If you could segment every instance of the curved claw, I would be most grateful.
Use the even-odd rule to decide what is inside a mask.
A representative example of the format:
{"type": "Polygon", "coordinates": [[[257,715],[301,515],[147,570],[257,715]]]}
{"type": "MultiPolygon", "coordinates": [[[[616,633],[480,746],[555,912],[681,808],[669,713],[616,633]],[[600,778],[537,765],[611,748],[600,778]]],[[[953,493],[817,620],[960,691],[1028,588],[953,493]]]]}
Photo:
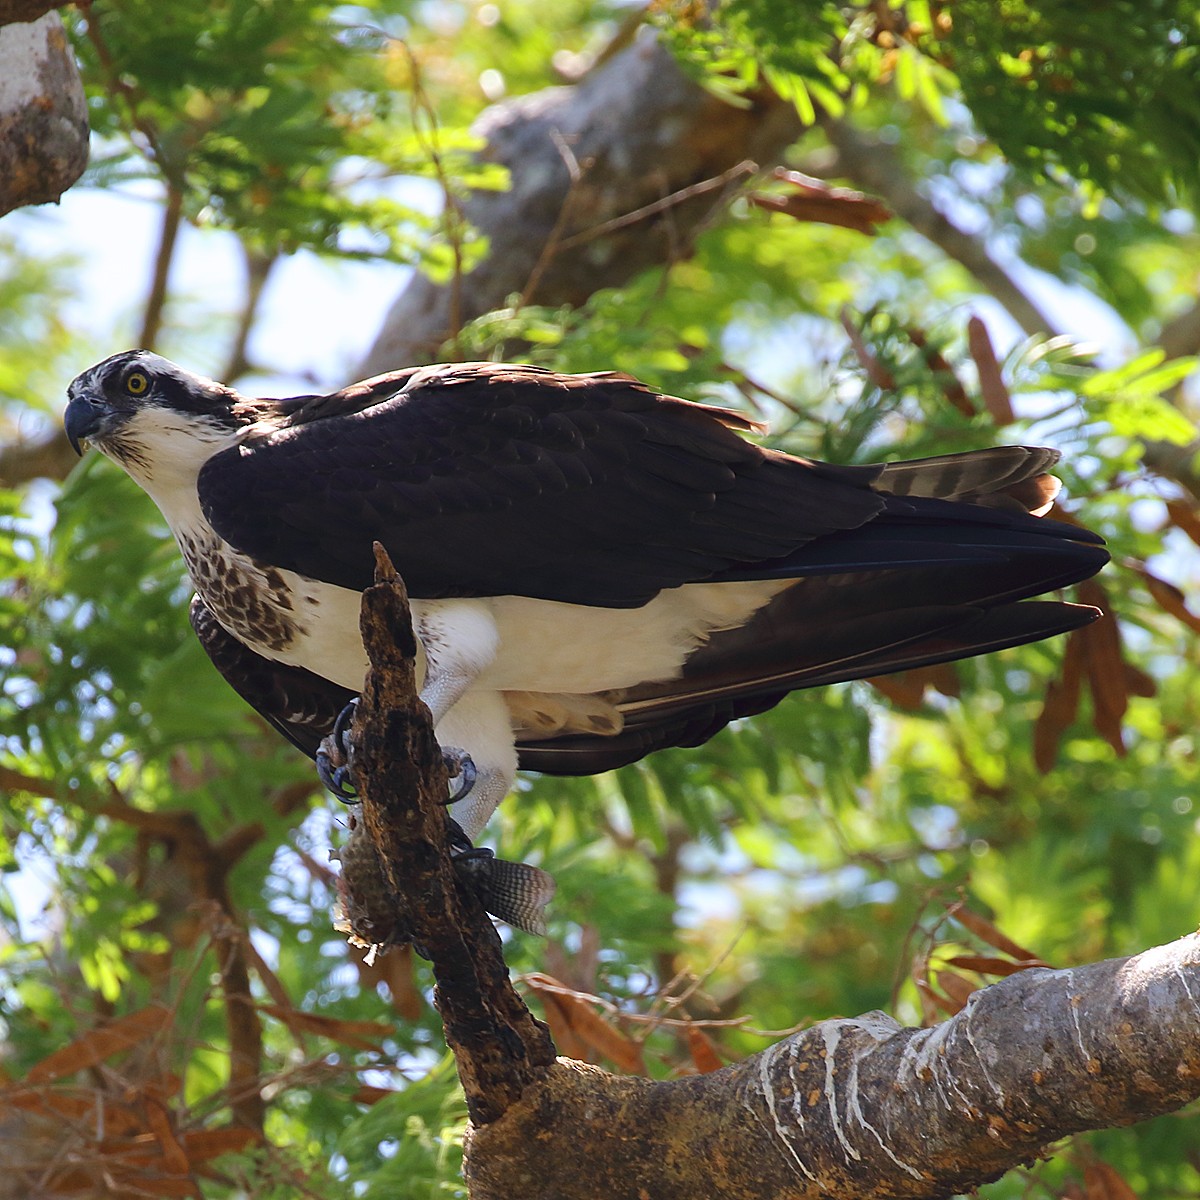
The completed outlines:
{"type": "Polygon", "coordinates": [[[315,758],[318,775],[323,785],[342,802],[348,804],[357,803],[358,797],[352,783],[348,767],[344,765],[334,767],[329,754],[323,749],[318,749],[315,758]]]}
{"type": "Polygon", "coordinates": [[[348,804],[357,802],[358,796],[353,784],[348,765],[350,751],[349,740],[349,727],[354,717],[358,702],[356,697],[341,710],[330,733],[322,742],[315,755],[317,770],[322,784],[340,800],[348,804]],[[335,758],[340,760],[339,766],[334,765],[335,758]]]}
{"type": "Polygon", "coordinates": [[[464,751],[451,748],[443,750],[443,756],[449,776],[457,781],[456,786],[447,799],[447,805],[453,804],[467,796],[475,785],[477,777],[477,769],[471,756],[464,751]]]}
{"type": "Polygon", "coordinates": [[[348,759],[350,749],[348,739],[349,727],[355,715],[360,698],[355,697],[344,706],[336,719],[331,735],[344,758],[348,759]]]}
{"type": "MultiPolygon", "coordinates": [[[[471,841],[457,821],[447,815],[447,833],[448,847],[451,855],[456,858],[463,855],[473,855],[477,853],[471,841]]],[[[485,854],[491,855],[491,851],[486,849],[485,854]]]]}

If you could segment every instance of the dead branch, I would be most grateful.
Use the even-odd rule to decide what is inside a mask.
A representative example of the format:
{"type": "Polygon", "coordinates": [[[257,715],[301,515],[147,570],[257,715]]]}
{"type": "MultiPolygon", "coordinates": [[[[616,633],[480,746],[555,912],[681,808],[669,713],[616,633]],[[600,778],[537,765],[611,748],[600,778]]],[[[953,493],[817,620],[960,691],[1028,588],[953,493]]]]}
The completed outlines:
{"type": "Polygon", "coordinates": [[[351,763],[362,802],[365,827],[382,860],[396,900],[398,922],[421,954],[432,962],[437,985],[435,1001],[444,1023],[447,1042],[454,1053],[472,1119],[479,1125],[497,1119],[554,1061],[554,1049],[545,1026],[534,1019],[511,985],[497,931],[476,897],[460,881],[448,853],[445,808],[447,773],[426,706],[418,699],[415,682],[415,646],[406,591],[382,547],[376,545],[376,583],[363,594],[361,631],[371,665],[354,723],[351,763]]]}
{"type": "Polygon", "coordinates": [[[0,26],[18,22],[31,23],[37,20],[54,9],[67,6],[73,0],[0,0],[0,26]]]}

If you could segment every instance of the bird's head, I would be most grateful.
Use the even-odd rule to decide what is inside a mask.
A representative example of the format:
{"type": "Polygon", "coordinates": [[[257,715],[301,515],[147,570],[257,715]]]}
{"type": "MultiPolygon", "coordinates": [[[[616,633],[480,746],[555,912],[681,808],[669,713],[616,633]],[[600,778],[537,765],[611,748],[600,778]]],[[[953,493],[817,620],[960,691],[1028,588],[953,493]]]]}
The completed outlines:
{"type": "Polygon", "coordinates": [[[83,372],[70,384],[64,421],[67,437],[78,454],[86,441],[121,464],[142,485],[195,473],[214,452],[234,443],[251,420],[246,400],[231,388],[188,372],[166,359],[143,349],[118,353],[83,372]]]}

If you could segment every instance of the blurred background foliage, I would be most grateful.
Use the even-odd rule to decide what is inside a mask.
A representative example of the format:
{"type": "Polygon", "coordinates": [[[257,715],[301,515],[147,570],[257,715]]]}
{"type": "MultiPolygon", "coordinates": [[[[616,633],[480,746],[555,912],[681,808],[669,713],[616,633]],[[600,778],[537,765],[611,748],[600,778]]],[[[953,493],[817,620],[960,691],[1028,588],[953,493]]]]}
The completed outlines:
{"type": "MultiPolygon", "coordinates": [[[[627,4],[378,0],[362,4],[99,0],[66,18],[88,84],[95,151],[83,188],[141,196],[167,265],[181,223],[242,247],[247,291],[199,303],[158,269],[135,310],[112,310],[95,294],[79,320],[80,261],[30,246],[26,213],[0,229],[0,550],[0,1069],[23,1148],[5,1170],[37,1169],[45,1194],[84,1194],[104,1175],[133,1194],[318,1197],[459,1194],[463,1108],[421,964],[399,950],[368,966],[330,927],[335,888],[328,858],[343,819],[304,761],[261,726],[216,676],[187,630],[188,589],[175,548],[151,503],[106,461],[28,466],[20,451],[58,421],[65,383],[88,363],[137,339],[230,379],[313,390],[306,363],[257,360],[258,297],[271,263],[302,250],[448,272],[468,270],[488,246],[460,224],[456,201],[473,187],[505,188],[505,173],[476,162],[470,123],[491,101],[577,80],[647,22],[667,37],[688,70],[734,104],[770,85],[814,125],[792,149],[791,164],[814,177],[853,183],[851,148],[865,142],[888,168],[880,198],[901,212],[871,237],[736,201],[689,256],[571,311],[513,306],[472,323],[449,351],[474,358],[523,341],[532,360],[568,370],[625,369],[672,393],[747,406],[788,450],[843,462],[920,456],[1010,440],[1063,449],[1061,512],[1108,537],[1115,563],[1084,596],[1118,618],[1061,640],[921,674],[800,694],[696,750],[675,750],[595,780],[524,779],[494,825],[505,857],[541,862],[560,882],[547,940],[508,936],[508,959],[565,1053],[660,1076],[735,1061],[796,1025],[882,1007],[908,1023],[940,1019],[982,983],[1032,958],[1063,966],[1136,951],[1194,928],[1200,716],[1196,395],[1200,101],[1196,4],[952,3],[795,4],[792,0],[627,4]],[[924,204],[996,267],[983,279],[961,244],[920,219],[924,204]],[[231,999],[241,979],[257,1000],[248,1023],[231,999]],[[88,1121],[99,1094],[111,1116],[103,1139],[88,1121]],[[1014,291],[1046,317],[1033,328],[1014,291]]],[[[1188,1114],[1077,1140],[1051,1159],[984,1189],[986,1195],[1194,1195],[1200,1185],[1197,1122],[1188,1114]]]]}

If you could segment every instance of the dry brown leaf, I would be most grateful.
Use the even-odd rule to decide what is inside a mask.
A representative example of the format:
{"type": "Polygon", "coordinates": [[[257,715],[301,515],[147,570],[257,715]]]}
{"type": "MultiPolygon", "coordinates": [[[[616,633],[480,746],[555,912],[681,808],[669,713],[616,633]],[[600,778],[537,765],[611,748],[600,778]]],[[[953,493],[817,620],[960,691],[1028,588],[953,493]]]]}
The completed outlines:
{"type": "Polygon", "coordinates": [[[587,1048],[583,1040],[576,1035],[565,1006],[560,1003],[557,995],[548,991],[539,991],[538,995],[542,1005],[545,1019],[556,1047],[561,1056],[579,1061],[590,1061],[587,1048]]]}
{"type": "Polygon", "coordinates": [[[166,1177],[148,1177],[139,1175],[130,1190],[136,1187],[137,1193],[168,1197],[185,1197],[196,1200],[201,1200],[202,1194],[197,1184],[191,1179],[166,1177]]]}
{"type": "Polygon", "coordinates": [[[978,986],[956,972],[940,969],[937,975],[937,983],[953,1008],[954,1013],[961,1011],[966,1005],[971,995],[979,990],[978,986]]]}
{"type": "Polygon", "coordinates": [[[170,1021],[170,1012],[162,1005],[152,1005],[92,1030],[51,1054],[32,1067],[26,1077],[26,1083],[38,1083],[60,1078],[97,1065],[112,1056],[147,1041],[161,1031],[170,1021]]]}
{"type": "Polygon", "coordinates": [[[984,974],[1006,977],[1024,970],[1035,968],[1045,968],[1050,965],[1037,958],[1016,961],[1005,958],[977,955],[955,955],[945,960],[948,965],[984,974]]]}
{"type": "Polygon", "coordinates": [[[1094,580],[1086,580],[1078,586],[1079,601],[1102,609],[1104,617],[1077,631],[1084,646],[1084,666],[1092,698],[1093,724],[1096,731],[1121,757],[1126,753],[1122,730],[1122,721],[1128,705],[1128,686],[1121,646],[1119,627],[1112,615],[1104,588],[1094,580]]]}
{"type": "Polygon", "coordinates": [[[877,198],[852,189],[831,186],[816,178],[785,168],[776,168],[773,173],[775,179],[787,185],[788,190],[785,194],[756,192],[748,194],[749,202],[768,211],[781,213],[803,222],[827,224],[851,229],[873,237],[877,226],[889,220],[893,213],[877,198]]]}
{"type": "Polygon", "coordinates": [[[356,958],[355,964],[358,971],[360,984],[364,988],[374,989],[378,983],[383,982],[387,987],[393,1009],[407,1021],[416,1021],[424,1011],[425,1003],[423,995],[414,978],[412,946],[408,945],[390,947],[385,953],[378,954],[369,965],[364,958],[356,958]]]}
{"type": "Polygon", "coordinates": [[[60,1085],[42,1085],[30,1088],[18,1087],[0,1090],[0,1111],[7,1107],[32,1112],[38,1115],[67,1122],[84,1121],[91,1127],[100,1126],[111,1135],[119,1136],[136,1132],[143,1127],[141,1114],[93,1089],[65,1089],[60,1085]]]}
{"type": "Polygon", "coordinates": [[[959,697],[961,693],[961,681],[956,663],[946,662],[920,668],[921,673],[925,674],[929,681],[929,685],[945,697],[959,697]]]}
{"type": "Polygon", "coordinates": [[[1086,1200],[1139,1200],[1137,1195],[1119,1173],[1109,1164],[1102,1162],[1093,1162],[1084,1166],[1084,1179],[1086,1190],[1086,1200]]]}
{"type": "Polygon", "coordinates": [[[927,336],[923,330],[915,327],[906,327],[906,332],[912,344],[922,351],[926,363],[930,370],[942,376],[941,385],[944,394],[950,405],[966,417],[976,416],[976,410],[965,389],[951,365],[936,348],[929,345],[927,336]]]}
{"type": "Polygon", "coordinates": [[[293,1033],[304,1032],[330,1038],[355,1048],[368,1050],[377,1049],[379,1040],[391,1034],[392,1028],[386,1023],[367,1020],[350,1020],[319,1014],[306,1013],[302,1011],[273,1004],[261,1005],[259,1010],[274,1016],[285,1024],[293,1033]]]}
{"type": "Polygon", "coordinates": [[[1042,710],[1035,723],[1033,734],[1034,762],[1039,771],[1044,774],[1053,768],[1062,736],[1075,720],[1080,700],[1084,660],[1084,645],[1079,629],[1068,634],[1060,676],[1049,683],[1042,710]]]}
{"type": "Polygon", "coordinates": [[[925,687],[925,681],[915,677],[918,672],[912,671],[877,677],[871,677],[866,680],[893,704],[908,711],[918,710],[923,706],[925,687]]]}
{"type": "Polygon", "coordinates": [[[1184,592],[1176,586],[1143,570],[1141,574],[1154,600],[1164,611],[1178,619],[1194,631],[1200,632],[1200,617],[1190,611],[1185,602],[1184,592]]]}
{"type": "Polygon", "coordinates": [[[883,367],[865,343],[848,307],[843,307],[839,314],[839,319],[860,364],[872,383],[883,390],[893,390],[897,383],[890,371],[883,367]]]}
{"type": "Polygon", "coordinates": [[[980,318],[973,316],[968,321],[968,347],[978,372],[981,395],[986,409],[998,425],[1007,425],[1015,420],[1010,394],[1006,385],[985,324],[980,318]]]}
{"type": "Polygon", "coordinates": [[[693,1063],[699,1073],[710,1073],[723,1067],[724,1063],[713,1040],[699,1026],[689,1025],[686,1029],[686,1036],[689,1052],[693,1063]]]}
{"type": "Polygon", "coordinates": [[[1026,961],[1038,959],[1034,953],[1020,946],[1004,934],[988,919],[968,908],[963,901],[959,900],[946,905],[947,913],[985,943],[1019,961],[1026,961]]]}
{"type": "Polygon", "coordinates": [[[227,1153],[239,1152],[261,1141],[261,1134],[254,1129],[239,1127],[231,1127],[222,1129],[196,1131],[184,1133],[180,1135],[188,1157],[193,1164],[203,1163],[227,1153]]]}
{"type": "Polygon", "coordinates": [[[923,1023],[929,1025],[934,1023],[940,1019],[940,1015],[953,1016],[961,1009],[947,998],[936,991],[925,978],[914,976],[914,982],[922,1001],[923,1023]]]}
{"type": "Polygon", "coordinates": [[[934,994],[927,981],[923,976],[917,974],[916,964],[914,964],[912,979],[921,1003],[922,1015],[922,1024],[928,1026],[937,1021],[939,1016],[939,1010],[934,998],[934,994]]]}
{"type": "Polygon", "coordinates": [[[1183,532],[1194,542],[1200,545],[1200,513],[1193,504],[1188,501],[1180,499],[1167,502],[1166,507],[1170,523],[1183,532]]]}
{"type": "Polygon", "coordinates": [[[187,1154],[175,1134],[167,1108],[157,1100],[151,1097],[144,1097],[144,1104],[146,1123],[161,1147],[165,1168],[172,1173],[179,1175],[187,1174],[192,1169],[187,1154]]]}
{"type": "Polygon", "coordinates": [[[555,1017],[562,1021],[571,1036],[610,1060],[627,1074],[646,1074],[641,1045],[620,1032],[595,1011],[596,998],[569,989],[556,980],[536,972],[524,977],[527,983],[542,1000],[547,1012],[547,1021],[553,1033],[555,1026],[551,1021],[548,1000],[557,1005],[560,1013],[555,1017]]]}
{"type": "Polygon", "coordinates": [[[925,693],[928,688],[932,688],[944,696],[958,697],[961,692],[961,683],[954,663],[945,663],[920,667],[884,676],[870,677],[866,680],[892,702],[909,711],[918,710],[923,706],[925,693]]]}
{"type": "Polygon", "coordinates": [[[585,1001],[569,997],[559,997],[566,1000],[564,1007],[567,1011],[572,1028],[585,1043],[611,1061],[624,1073],[644,1075],[646,1071],[640,1044],[632,1040],[611,1025],[585,1001]]]}

